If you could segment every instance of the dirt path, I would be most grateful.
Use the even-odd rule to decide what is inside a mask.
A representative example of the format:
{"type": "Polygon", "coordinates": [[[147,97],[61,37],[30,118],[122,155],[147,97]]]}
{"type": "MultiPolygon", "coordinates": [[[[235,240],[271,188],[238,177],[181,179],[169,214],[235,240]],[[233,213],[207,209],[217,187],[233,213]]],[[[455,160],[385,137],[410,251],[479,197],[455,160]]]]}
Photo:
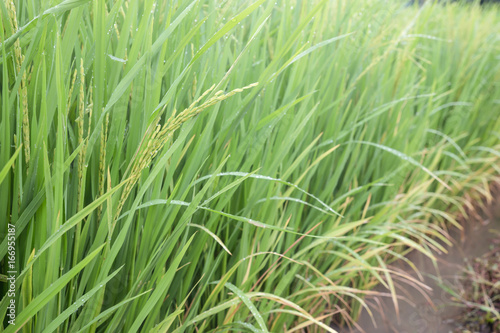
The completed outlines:
{"type": "MultiPolygon", "coordinates": [[[[367,313],[363,312],[358,323],[366,333],[444,333],[453,332],[457,325],[457,318],[464,314],[464,309],[449,305],[451,300],[450,295],[442,289],[436,280],[439,275],[444,281],[452,285],[458,285],[464,269],[470,261],[490,251],[494,240],[499,238],[500,224],[500,202],[489,210],[480,221],[470,220],[465,223],[465,228],[463,233],[455,229],[452,235],[454,246],[449,248],[447,254],[436,254],[438,264],[436,268],[430,259],[419,253],[411,253],[408,257],[417,267],[420,272],[424,277],[424,283],[431,287],[432,291],[427,299],[416,289],[407,285],[401,285],[397,288],[398,294],[404,296],[414,304],[403,301],[399,301],[400,319],[398,321],[394,305],[390,299],[384,298],[373,298],[368,300],[372,307],[377,327],[375,327],[367,313]],[[429,299],[434,303],[434,307],[430,304],[429,299]]],[[[398,262],[393,265],[400,268],[416,277],[415,273],[406,263],[398,262]]],[[[387,291],[382,287],[379,291],[387,291]]]]}

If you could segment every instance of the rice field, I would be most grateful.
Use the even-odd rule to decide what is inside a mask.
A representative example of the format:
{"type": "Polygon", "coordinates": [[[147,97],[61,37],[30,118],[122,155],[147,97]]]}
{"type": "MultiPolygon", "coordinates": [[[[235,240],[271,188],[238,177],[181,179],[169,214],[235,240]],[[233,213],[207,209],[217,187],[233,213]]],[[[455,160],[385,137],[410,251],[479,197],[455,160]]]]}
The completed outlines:
{"type": "Polygon", "coordinates": [[[370,310],[364,298],[375,295],[374,286],[383,285],[397,315],[400,301],[395,285],[425,290],[423,283],[390,266],[414,249],[432,258],[435,251],[445,251],[448,230],[459,226],[456,219],[480,199],[493,200],[489,186],[500,178],[500,8],[466,4],[406,6],[399,1],[297,0],[8,0],[0,2],[0,88],[0,302],[1,332],[336,332],[341,325],[353,326],[362,308],[370,310]]]}

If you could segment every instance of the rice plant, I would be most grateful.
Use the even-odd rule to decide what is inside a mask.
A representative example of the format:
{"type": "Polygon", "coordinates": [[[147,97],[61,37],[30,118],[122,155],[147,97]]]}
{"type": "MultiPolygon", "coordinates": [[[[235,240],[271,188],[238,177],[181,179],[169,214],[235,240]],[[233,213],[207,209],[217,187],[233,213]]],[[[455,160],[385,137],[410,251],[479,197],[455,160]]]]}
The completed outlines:
{"type": "Polygon", "coordinates": [[[445,251],[447,229],[458,225],[454,215],[479,197],[492,198],[488,185],[498,180],[500,168],[500,12],[498,8],[461,3],[407,7],[398,1],[267,0],[7,0],[0,3],[1,80],[0,157],[0,314],[3,332],[336,332],[333,324],[353,326],[374,286],[381,283],[388,291],[376,295],[392,298],[397,316],[400,297],[394,291],[397,284],[425,290],[424,284],[394,269],[390,263],[414,249],[432,257],[435,250],[445,251]]]}

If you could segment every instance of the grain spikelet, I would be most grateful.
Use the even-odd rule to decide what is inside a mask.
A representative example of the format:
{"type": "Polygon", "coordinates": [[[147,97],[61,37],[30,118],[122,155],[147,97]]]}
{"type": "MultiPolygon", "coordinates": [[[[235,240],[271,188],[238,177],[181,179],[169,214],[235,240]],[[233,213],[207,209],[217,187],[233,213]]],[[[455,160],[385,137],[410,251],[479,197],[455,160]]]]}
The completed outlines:
{"type": "MultiPolygon", "coordinates": [[[[78,138],[78,146],[82,145],[83,141],[84,123],[85,99],[84,87],[85,81],[85,76],[83,65],[83,59],[80,59],[80,83],[78,99],[78,116],[77,120],[78,138]]],[[[78,168],[78,180],[77,199],[77,203],[78,211],[80,208],[80,200],[82,184],[83,176],[83,167],[86,149],[83,146],[79,155],[78,168]]]]}
{"type": "MultiPolygon", "coordinates": [[[[26,75],[26,71],[24,71],[22,75],[21,81],[19,89],[20,106],[22,114],[22,123],[23,141],[25,153],[26,165],[29,165],[30,157],[30,133],[28,109],[28,96],[26,82],[27,84],[26,75]]],[[[20,41],[21,40],[17,39],[14,44],[14,55],[17,73],[19,74],[21,71],[21,66],[24,60],[24,55],[23,57],[21,50],[20,41]]],[[[14,4],[12,0],[6,0],[6,6],[9,13],[11,24],[13,31],[17,31],[18,27],[16,9],[14,4]]]]}

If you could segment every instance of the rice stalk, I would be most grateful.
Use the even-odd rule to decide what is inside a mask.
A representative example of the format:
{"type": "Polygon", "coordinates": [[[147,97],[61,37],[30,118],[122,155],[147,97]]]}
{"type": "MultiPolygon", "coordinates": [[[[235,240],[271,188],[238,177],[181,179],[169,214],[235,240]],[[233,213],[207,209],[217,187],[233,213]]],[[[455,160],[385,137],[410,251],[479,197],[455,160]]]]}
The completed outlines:
{"type": "MultiPolygon", "coordinates": [[[[99,170],[99,177],[98,182],[99,196],[102,196],[104,193],[104,182],[106,165],[106,145],[108,132],[109,122],[109,113],[107,112],[104,124],[101,125],[101,140],[100,147],[99,170]]],[[[99,206],[97,214],[99,221],[102,213],[102,206],[99,206]]]]}

